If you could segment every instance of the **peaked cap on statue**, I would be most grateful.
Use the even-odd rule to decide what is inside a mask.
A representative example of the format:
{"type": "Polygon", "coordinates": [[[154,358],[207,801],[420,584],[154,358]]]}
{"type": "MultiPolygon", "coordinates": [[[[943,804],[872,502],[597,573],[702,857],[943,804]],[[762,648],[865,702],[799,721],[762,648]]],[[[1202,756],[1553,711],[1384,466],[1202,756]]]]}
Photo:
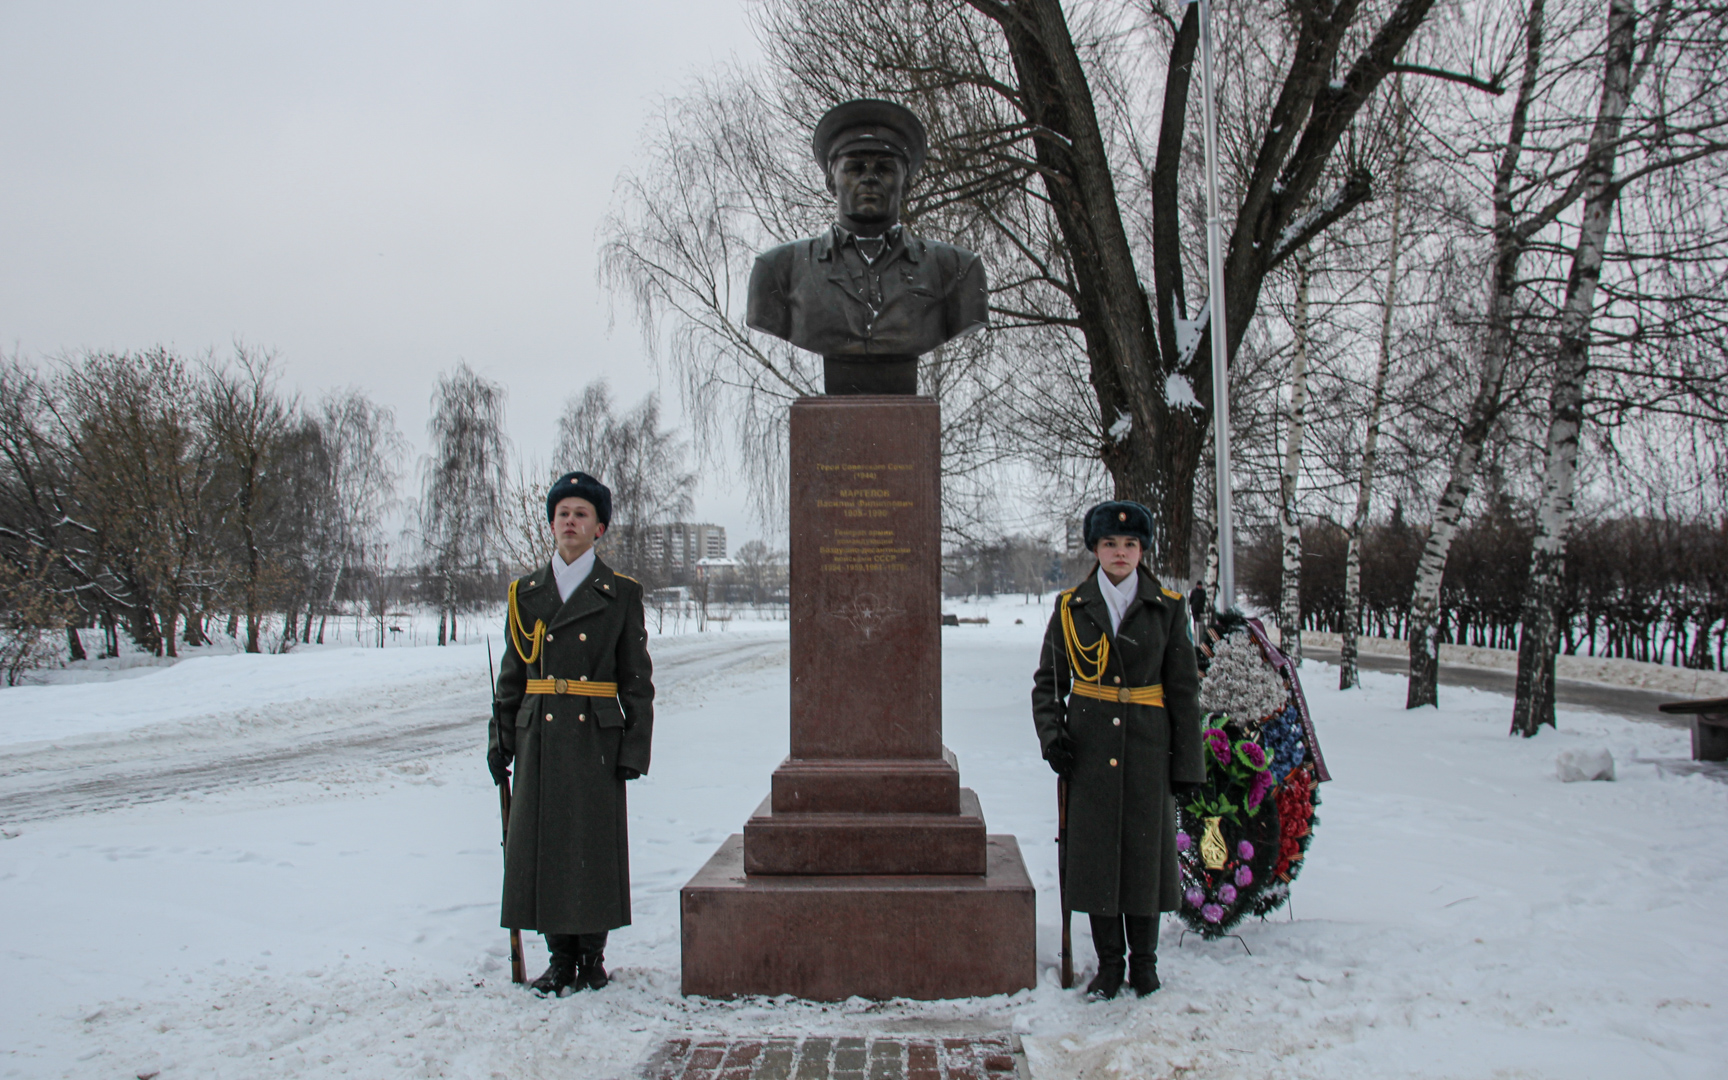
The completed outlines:
{"type": "Polygon", "coordinates": [[[609,525],[612,511],[612,496],[609,488],[594,477],[579,471],[566,474],[554,483],[548,493],[546,503],[549,522],[553,520],[558,503],[566,498],[575,497],[586,500],[594,507],[596,518],[602,525],[609,525]]]}
{"type": "Polygon", "coordinates": [[[825,172],[836,157],[847,151],[865,149],[896,154],[907,163],[908,180],[915,176],[925,162],[928,147],[926,130],[916,115],[902,105],[875,99],[860,99],[836,105],[819,120],[813,133],[812,150],[817,163],[825,172]]]}
{"type": "Polygon", "coordinates": [[[1095,550],[1099,542],[1107,536],[1128,536],[1138,539],[1144,549],[1150,549],[1152,542],[1152,516],[1150,510],[1141,503],[1130,501],[1108,501],[1096,505],[1088,511],[1084,520],[1084,539],[1088,550],[1095,550]]]}

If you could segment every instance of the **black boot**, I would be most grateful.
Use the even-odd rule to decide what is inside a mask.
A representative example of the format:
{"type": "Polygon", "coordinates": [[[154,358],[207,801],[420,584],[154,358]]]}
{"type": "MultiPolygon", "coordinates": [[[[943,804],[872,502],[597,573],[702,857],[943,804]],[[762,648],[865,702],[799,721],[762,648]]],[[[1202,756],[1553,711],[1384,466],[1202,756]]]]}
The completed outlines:
{"type": "Polygon", "coordinates": [[[550,957],[550,964],[544,973],[529,984],[531,989],[542,996],[558,996],[575,985],[577,978],[578,958],[577,937],[573,935],[545,934],[550,957]]]}
{"type": "Polygon", "coordinates": [[[575,986],[577,990],[587,989],[598,990],[609,984],[609,977],[603,966],[604,950],[608,935],[607,932],[579,935],[578,969],[575,986]]]}
{"type": "Polygon", "coordinates": [[[1125,916],[1127,940],[1130,952],[1129,984],[1138,996],[1144,997],[1158,990],[1161,985],[1156,970],[1156,948],[1158,925],[1156,916],[1130,916],[1125,916]]]}
{"type": "Polygon", "coordinates": [[[1096,1000],[1108,1000],[1117,997],[1124,981],[1126,944],[1122,915],[1109,916],[1089,915],[1091,929],[1100,969],[1086,988],[1087,997],[1096,1000]]]}

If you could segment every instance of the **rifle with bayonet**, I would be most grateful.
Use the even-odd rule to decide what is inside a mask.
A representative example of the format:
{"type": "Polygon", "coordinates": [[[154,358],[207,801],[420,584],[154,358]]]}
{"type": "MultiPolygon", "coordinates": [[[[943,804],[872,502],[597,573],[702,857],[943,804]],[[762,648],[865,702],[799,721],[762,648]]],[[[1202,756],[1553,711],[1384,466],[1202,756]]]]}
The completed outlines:
{"type": "MultiPolygon", "coordinates": [[[[511,928],[509,933],[511,973],[512,983],[520,985],[526,982],[525,962],[519,929],[511,928]]],[[[508,775],[499,784],[502,831],[501,847],[507,852],[507,841],[511,807],[511,788],[508,775]]],[[[492,686],[493,700],[496,703],[496,680],[492,649],[488,635],[487,639],[489,676],[492,686]]]]}

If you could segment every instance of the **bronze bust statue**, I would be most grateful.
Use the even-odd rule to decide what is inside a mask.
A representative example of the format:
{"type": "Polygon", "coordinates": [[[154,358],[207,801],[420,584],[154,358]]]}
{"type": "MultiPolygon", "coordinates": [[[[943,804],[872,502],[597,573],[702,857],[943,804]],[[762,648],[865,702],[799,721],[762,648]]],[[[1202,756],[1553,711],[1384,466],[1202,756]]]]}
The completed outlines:
{"type": "Polygon", "coordinates": [[[928,139],[920,120],[902,105],[876,100],[856,100],[833,107],[817,124],[811,146],[838,206],[835,224],[822,234],[778,246],[758,256],[749,283],[747,325],[823,356],[827,394],[916,394],[917,357],[987,324],[986,276],[979,256],[958,247],[910,235],[898,223],[905,190],[925,160],[928,139]]]}

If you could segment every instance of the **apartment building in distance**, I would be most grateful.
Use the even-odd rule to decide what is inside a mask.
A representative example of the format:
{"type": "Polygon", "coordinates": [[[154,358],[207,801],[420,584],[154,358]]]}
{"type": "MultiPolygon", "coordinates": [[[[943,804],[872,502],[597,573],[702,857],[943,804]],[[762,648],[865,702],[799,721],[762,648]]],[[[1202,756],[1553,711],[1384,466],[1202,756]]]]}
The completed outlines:
{"type": "Polygon", "coordinates": [[[675,522],[647,527],[645,531],[645,550],[650,562],[669,568],[674,574],[690,573],[702,559],[725,559],[727,555],[726,530],[715,524],[675,522]]]}

